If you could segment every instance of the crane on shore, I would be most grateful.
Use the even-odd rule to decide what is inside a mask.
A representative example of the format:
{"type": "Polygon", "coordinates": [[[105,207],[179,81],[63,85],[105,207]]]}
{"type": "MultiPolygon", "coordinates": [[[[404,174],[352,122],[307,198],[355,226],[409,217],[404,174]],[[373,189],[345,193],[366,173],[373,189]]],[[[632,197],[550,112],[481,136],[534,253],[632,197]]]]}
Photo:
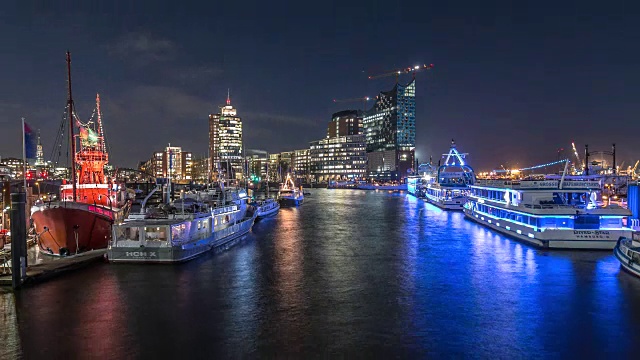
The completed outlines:
{"type": "Polygon", "coordinates": [[[345,99],[333,99],[334,104],[335,103],[347,103],[358,102],[362,102],[363,110],[364,111],[366,111],[366,105],[368,101],[376,99],[378,97],[372,97],[366,96],[364,97],[353,98],[345,99]]]}
{"type": "Polygon", "coordinates": [[[433,64],[424,64],[422,65],[416,65],[416,66],[397,69],[383,73],[368,76],[368,79],[376,79],[391,76],[395,76],[398,83],[398,75],[411,73],[414,79],[415,79],[416,72],[424,70],[430,70],[433,68],[433,64]]]}

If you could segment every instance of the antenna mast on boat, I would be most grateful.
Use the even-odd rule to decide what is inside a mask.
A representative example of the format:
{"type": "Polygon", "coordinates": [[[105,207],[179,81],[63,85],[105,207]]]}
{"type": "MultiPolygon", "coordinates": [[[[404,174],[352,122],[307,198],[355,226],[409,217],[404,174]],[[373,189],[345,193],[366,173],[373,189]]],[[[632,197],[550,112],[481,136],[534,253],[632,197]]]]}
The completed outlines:
{"type": "Polygon", "coordinates": [[[76,202],[76,164],[75,159],[76,147],[73,128],[74,128],[73,117],[73,103],[72,94],[71,71],[71,56],[69,51],[67,51],[66,56],[68,76],[68,104],[67,104],[69,116],[69,132],[72,163],[71,175],[72,179],[72,187],[73,201],[76,202]]]}

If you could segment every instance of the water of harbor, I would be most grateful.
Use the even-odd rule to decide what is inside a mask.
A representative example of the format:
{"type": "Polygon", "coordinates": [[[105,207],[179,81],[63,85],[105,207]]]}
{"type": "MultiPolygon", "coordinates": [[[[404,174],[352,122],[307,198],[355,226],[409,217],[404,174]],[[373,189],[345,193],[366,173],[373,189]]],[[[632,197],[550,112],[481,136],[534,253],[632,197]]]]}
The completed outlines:
{"type": "Polygon", "coordinates": [[[0,358],[156,358],[277,357],[300,358],[338,356],[377,358],[395,355],[406,357],[578,358],[583,357],[631,358],[640,349],[640,280],[622,271],[611,252],[543,251],[524,245],[467,221],[461,213],[445,212],[403,193],[372,191],[314,189],[301,208],[282,209],[276,217],[258,223],[247,238],[224,253],[206,255],[179,266],[98,265],[28,288],[16,294],[0,293],[0,358]]]}

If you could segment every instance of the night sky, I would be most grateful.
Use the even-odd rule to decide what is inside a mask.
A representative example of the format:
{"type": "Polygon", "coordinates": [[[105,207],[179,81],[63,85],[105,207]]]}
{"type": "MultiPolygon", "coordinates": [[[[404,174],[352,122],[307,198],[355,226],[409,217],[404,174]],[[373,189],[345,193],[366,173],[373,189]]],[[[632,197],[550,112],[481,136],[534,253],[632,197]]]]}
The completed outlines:
{"type": "MultiPolygon", "coordinates": [[[[229,87],[233,104],[244,121],[245,147],[276,152],[308,147],[308,142],[324,137],[332,113],[347,108],[362,108],[362,103],[334,104],[333,99],[373,96],[394,86],[394,77],[368,80],[366,75],[401,67],[433,62],[434,70],[417,74],[417,157],[421,162],[447,151],[452,137],[461,151],[470,153],[469,159],[476,170],[497,168],[501,165],[522,167],[556,160],[558,147],[568,149],[574,140],[582,152],[586,142],[594,150],[609,150],[612,141],[618,144],[618,159],[628,165],[640,157],[640,66],[640,7],[633,2],[599,1],[501,1],[422,1],[397,3],[393,1],[335,2],[249,2],[245,1],[187,2],[146,1],[98,1],[68,2],[5,1],[0,16],[2,86],[0,97],[0,156],[21,156],[20,117],[42,131],[45,155],[48,159],[66,102],[65,50],[72,52],[74,96],[79,115],[86,120],[92,113],[96,91],[101,93],[105,133],[111,148],[111,163],[121,167],[133,167],[170,143],[198,155],[206,155],[208,136],[208,115],[224,104],[229,87]]],[[[410,74],[399,79],[408,83],[410,74]]]]}

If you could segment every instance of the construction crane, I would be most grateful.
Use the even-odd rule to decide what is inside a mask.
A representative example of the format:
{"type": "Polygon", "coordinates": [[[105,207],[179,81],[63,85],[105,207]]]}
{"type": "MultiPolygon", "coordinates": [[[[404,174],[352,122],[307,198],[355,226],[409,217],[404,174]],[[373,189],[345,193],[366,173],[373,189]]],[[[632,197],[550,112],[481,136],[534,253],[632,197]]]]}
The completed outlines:
{"type": "Polygon", "coordinates": [[[638,160],[633,167],[630,172],[630,175],[633,176],[634,176],[639,163],[640,163],[640,160],[638,160]]]}
{"type": "Polygon", "coordinates": [[[374,79],[391,76],[396,76],[396,81],[397,83],[399,75],[404,74],[412,73],[414,79],[416,72],[423,70],[430,70],[433,68],[433,64],[424,64],[422,65],[416,65],[416,66],[399,69],[379,74],[369,76],[368,79],[374,79]]]}
{"type": "Polygon", "coordinates": [[[375,97],[372,97],[366,96],[364,97],[357,98],[343,99],[334,99],[333,102],[336,103],[346,103],[359,102],[361,101],[363,105],[363,111],[366,111],[366,105],[368,101],[375,99],[375,97]]]}

